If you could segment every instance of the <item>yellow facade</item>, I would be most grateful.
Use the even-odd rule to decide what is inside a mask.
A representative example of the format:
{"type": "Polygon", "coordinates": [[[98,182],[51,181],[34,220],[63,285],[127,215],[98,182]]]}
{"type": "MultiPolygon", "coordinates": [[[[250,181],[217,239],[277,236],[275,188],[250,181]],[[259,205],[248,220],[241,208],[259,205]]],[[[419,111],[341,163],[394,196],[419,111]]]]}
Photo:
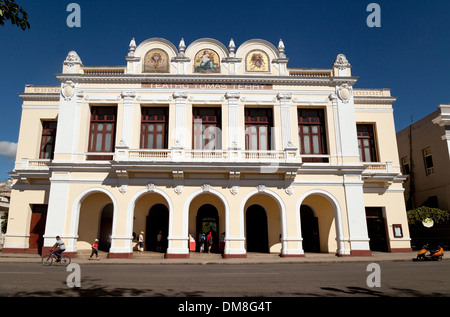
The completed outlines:
{"type": "Polygon", "coordinates": [[[56,75],[61,82],[61,87],[28,85],[20,96],[24,99],[15,169],[10,173],[14,180],[7,233],[3,252],[30,252],[53,245],[56,234],[60,235],[72,253],[90,249],[90,244],[97,237],[110,257],[129,257],[136,252],[139,232],[144,232],[147,250],[154,250],[157,231],[163,230],[166,257],[188,257],[190,252],[189,234],[197,241],[201,232],[212,229],[215,241],[214,251],[229,257],[245,257],[248,252],[269,252],[287,256],[305,256],[305,252],[335,253],[340,256],[370,255],[372,251],[407,251],[410,247],[402,185],[404,178],[400,172],[392,111],[393,98],[388,89],[356,89],[347,58],[340,53],[330,69],[289,68],[283,41],[276,47],[265,40],[250,40],[236,47],[232,40],[227,47],[214,39],[200,39],[187,46],[181,41],[178,48],[167,40],[152,37],[138,45],[131,41],[125,67],[86,67],[75,52],[70,52],[63,64],[63,73],[56,75]],[[37,205],[45,207],[45,229],[41,229],[42,244],[36,243],[37,205]],[[370,221],[375,218],[381,220],[384,227],[375,227],[370,221]],[[402,235],[394,236],[394,227],[402,227],[402,235]],[[384,230],[382,239],[373,231],[384,230]],[[51,120],[56,126],[56,132],[51,128],[51,120]]]}

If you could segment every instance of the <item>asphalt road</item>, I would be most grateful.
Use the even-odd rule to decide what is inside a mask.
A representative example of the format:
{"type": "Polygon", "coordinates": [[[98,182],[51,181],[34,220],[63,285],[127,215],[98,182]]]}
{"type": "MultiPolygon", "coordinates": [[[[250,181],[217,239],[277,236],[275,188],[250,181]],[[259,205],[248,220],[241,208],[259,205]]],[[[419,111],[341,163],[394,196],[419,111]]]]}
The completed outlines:
{"type": "Polygon", "coordinates": [[[80,265],[78,270],[68,270],[63,267],[45,267],[39,264],[28,263],[20,264],[0,263],[0,297],[7,297],[134,297],[138,296],[153,297],[221,297],[350,297],[450,297],[450,261],[438,262],[381,262],[377,270],[368,269],[368,263],[291,264],[223,265],[219,264],[207,265],[103,265],[99,263],[80,265]],[[370,284],[378,281],[380,287],[370,284]]]}

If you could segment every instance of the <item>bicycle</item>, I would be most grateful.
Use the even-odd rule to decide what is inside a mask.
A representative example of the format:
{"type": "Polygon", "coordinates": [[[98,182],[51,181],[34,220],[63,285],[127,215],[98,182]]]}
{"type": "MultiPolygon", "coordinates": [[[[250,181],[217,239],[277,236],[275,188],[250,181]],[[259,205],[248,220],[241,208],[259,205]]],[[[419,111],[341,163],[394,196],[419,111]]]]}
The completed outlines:
{"type": "MultiPolygon", "coordinates": [[[[52,265],[54,258],[56,258],[56,256],[54,253],[54,251],[51,251],[51,253],[43,256],[41,260],[41,263],[46,266],[52,265]]],[[[71,263],[71,259],[69,256],[62,254],[61,255],[60,260],[54,262],[61,266],[67,266],[71,263]]]]}

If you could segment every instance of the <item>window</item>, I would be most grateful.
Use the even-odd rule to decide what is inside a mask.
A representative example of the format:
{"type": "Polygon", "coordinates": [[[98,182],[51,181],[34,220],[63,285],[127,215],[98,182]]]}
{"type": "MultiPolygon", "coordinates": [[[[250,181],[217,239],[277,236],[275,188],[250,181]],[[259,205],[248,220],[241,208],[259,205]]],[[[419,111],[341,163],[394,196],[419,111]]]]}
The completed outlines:
{"type": "Polygon", "coordinates": [[[40,151],[39,158],[42,159],[53,159],[54,155],[55,144],[57,124],[57,121],[43,121],[42,124],[42,131],[40,151]]]}
{"type": "Polygon", "coordinates": [[[140,148],[145,149],[167,149],[168,137],[168,107],[143,107],[141,113],[141,141],[140,148]]]}
{"type": "Polygon", "coordinates": [[[193,148],[197,150],[208,150],[221,149],[221,108],[219,107],[214,108],[194,107],[193,110],[193,148]]]}
{"type": "Polygon", "coordinates": [[[375,144],[375,139],[373,129],[373,124],[357,124],[357,133],[358,143],[360,158],[362,162],[377,162],[377,156],[375,144]]]}
{"type": "MultiPolygon", "coordinates": [[[[88,152],[114,152],[115,149],[114,144],[115,140],[116,112],[116,107],[91,107],[91,114],[90,131],[88,152]]],[[[96,160],[111,160],[113,155],[89,155],[87,159],[96,160]]]]}
{"type": "MultiPolygon", "coordinates": [[[[309,155],[322,155],[327,154],[326,140],[325,135],[325,126],[324,113],[323,109],[298,109],[298,124],[299,146],[299,150],[300,154],[309,155]]],[[[325,158],[313,158],[302,158],[303,162],[322,162],[329,160],[325,158]]]]}
{"type": "Polygon", "coordinates": [[[272,117],[272,109],[258,108],[246,108],[245,111],[245,132],[246,150],[271,150],[271,139],[272,117]]]}
{"type": "Polygon", "coordinates": [[[409,175],[410,173],[410,166],[409,161],[407,157],[402,157],[401,160],[401,166],[402,174],[405,175],[409,175]]]}
{"type": "Polygon", "coordinates": [[[427,148],[422,150],[423,154],[425,169],[426,174],[427,176],[433,174],[434,174],[434,170],[432,156],[430,147],[427,148]]]}

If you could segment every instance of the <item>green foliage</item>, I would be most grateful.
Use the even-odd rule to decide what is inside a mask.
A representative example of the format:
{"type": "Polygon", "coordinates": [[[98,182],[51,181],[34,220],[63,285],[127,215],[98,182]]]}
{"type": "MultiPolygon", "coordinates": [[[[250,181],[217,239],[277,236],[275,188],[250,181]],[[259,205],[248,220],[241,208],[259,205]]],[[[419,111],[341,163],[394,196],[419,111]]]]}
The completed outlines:
{"type": "Polygon", "coordinates": [[[6,20],[10,20],[12,24],[19,26],[22,30],[29,29],[30,25],[28,21],[28,15],[25,10],[16,3],[15,4],[15,0],[0,0],[0,26],[4,26],[6,20]]]}
{"type": "Polygon", "coordinates": [[[1,233],[6,233],[8,218],[8,211],[5,211],[4,214],[5,219],[2,221],[1,222],[1,233]]]}
{"type": "Polygon", "coordinates": [[[442,210],[437,208],[433,208],[424,206],[422,206],[415,209],[407,211],[407,216],[409,225],[410,224],[414,224],[417,222],[421,222],[425,220],[426,219],[430,219],[434,221],[436,223],[438,223],[446,221],[450,219],[450,215],[448,211],[442,210]]]}

